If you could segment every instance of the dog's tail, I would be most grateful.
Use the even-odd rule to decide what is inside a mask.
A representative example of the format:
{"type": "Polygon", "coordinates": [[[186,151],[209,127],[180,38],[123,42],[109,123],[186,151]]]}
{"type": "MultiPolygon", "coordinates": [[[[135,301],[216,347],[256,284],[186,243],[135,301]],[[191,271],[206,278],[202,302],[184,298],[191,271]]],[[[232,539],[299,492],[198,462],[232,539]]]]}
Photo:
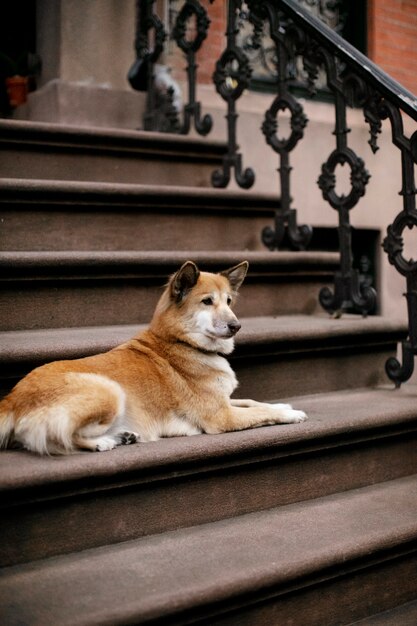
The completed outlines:
{"type": "Polygon", "coordinates": [[[11,440],[14,432],[14,417],[11,404],[7,397],[0,402],[0,449],[7,447],[11,440]]]}

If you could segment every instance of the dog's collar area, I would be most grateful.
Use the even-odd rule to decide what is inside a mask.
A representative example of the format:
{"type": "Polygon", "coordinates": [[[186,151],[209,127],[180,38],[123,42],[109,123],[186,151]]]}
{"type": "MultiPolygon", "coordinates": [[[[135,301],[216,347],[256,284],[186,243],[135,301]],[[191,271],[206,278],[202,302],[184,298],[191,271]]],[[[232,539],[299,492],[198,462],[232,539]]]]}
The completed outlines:
{"type": "Polygon", "coordinates": [[[225,353],[224,355],[223,352],[219,352],[218,350],[206,350],[203,348],[201,348],[185,341],[181,341],[181,339],[177,339],[176,344],[179,345],[185,346],[191,350],[197,350],[197,352],[201,352],[203,354],[211,355],[216,356],[220,356],[225,357],[225,353]]]}
{"type": "MultiPolygon", "coordinates": [[[[160,337],[152,331],[148,330],[155,338],[156,340],[160,340],[167,341],[168,344],[171,343],[174,345],[181,345],[191,350],[197,351],[203,354],[208,355],[218,355],[224,357],[225,355],[224,353],[218,350],[212,350],[206,349],[195,344],[177,338],[174,340],[168,340],[160,337]]],[[[139,343],[141,345],[147,348],[154,350],[156,349],[155,345],[154,345],[143,336],[140,336],[135,338],[139,343]]]]}
{"type": "Polygon", "coordinates": [[[215,350],[208,350],[193,344],[180,340],[177,339],[175,343],[178,344],[183,345],[193,350],[196,350],[204,354],[209,355],[217,355],[222,354],[215,350]]]}

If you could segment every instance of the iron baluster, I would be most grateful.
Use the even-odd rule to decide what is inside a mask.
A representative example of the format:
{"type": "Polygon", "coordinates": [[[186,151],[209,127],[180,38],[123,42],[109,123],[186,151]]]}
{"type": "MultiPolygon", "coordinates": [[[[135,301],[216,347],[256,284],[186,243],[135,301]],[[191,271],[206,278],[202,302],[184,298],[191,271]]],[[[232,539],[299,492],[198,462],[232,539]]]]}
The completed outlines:
{"type": "Polygon", "coordinates": [[[417,191],[415,185],[414,165],[417,161],[417,131],[412,135],[411,139],[407,139],[404,135],[402,116],[398,108],[380,97],[379,105],[372,110],[377,110],[381,119],[390,118],[393,143],[401,150],[402,180],[402,187],[400,194],[403,199],[403,209],[388,228],[386,237],[383,242],[383,247],[388,256],[389,262],[394,265],[399,273],[406,277],[407,289],[405,295],[407,302],[408,324],[408,338],[402,342],[402,364],[394,356],[386,362],[386,371],[388,376],[398,387],[410,378],[414,369],[414,357],[417,353],[417,261],[412,258],[408,260],[403,255],[404,247],[403,232],[406,227],[410,229],[417,227],[416,195],[417,191]]]}
{"type": "Polygon", "coordinates": [[[182,134],[188,134],[191,126],[191,121],[194,117],[194,125],[197,132],[204,136],[208,134],[212,127],[212,120],[211,116],[207,114],[201,119],[201,107],[200,103],[196,101],[196,75],[198,66],[195,57],[203,42],[206,39],[210,22],[206,11],[197,0],[187,0],[178,15],[175,24],[173,32],[173,37],[177,44],[187,57],[188,98],[188,102],[184,107],[184,120],[180,132],[182,134]],[[195,17],[197,29],[196,35],[194,39],[190,39],[186,38],[187,23],[193,16],[195,17]]]}
{"type": "Polygon", "coordinates": [[[286,232],[290,243],[297,249],[306,249],[311,239],[312,233],[311,227],[305,225],[300,227],[297,224],[297,210],[291,207],[292,201],[290,190],[290,175],[292,168],[290,164],[290,153],[303,136],[308,120],[301,106],[290,93],[288,87],[288,68],[289,62],[288,47],[283,37],[284,30],[275,7],[269,2],[247,2],[253,14],[253,20],[259,31],[259,24],[262,17],[269,20],[271,37],[274,42],[276,51],[277,89],[278,93],[269,110],[266,112],[262,130],[268,144],[280,157],[280,166],[278,170],[280,179],[281,195],[280,207],[276,209],[274,229],[268,226],[263,229],[262,236],[263,243],[271,250],[278,249],[282,244],[286,232]],[[290,112],[291,133],[288,139],[279,139],[277,134],[278,128],[278,112],[287,110],[290,112]]]}
{"type": "Polygon", "coordinates": [[[336,126],[334,133],[336,137],[336,148],[322,167],[322,171],[318,181],[323,197],[332,207],[338,211],[339,219],[338,230],[341,261],[340,271],[335,274],[334,294],[327,286],[320,291],[319,300],[325,310],[337,316],[347,309],[353,308],[365,316],[374,309],[376,302],[376,291],[370,286],[361,284],[359,278],[359,271],[353,268],[353,260],[351,238],[351,228],[349,212],[365,193],[365,189],[370,176],[365,168],[364,163],[347,144],[347,135],[350,131],[347,126],[346,119],[346,104],[341,92],[338,88],[335,93],[336,126]],[[351,190],[347,196],[337,194],[335,170],[337,165],[348,164],[351,170],[351,190]]]}
{"type": "Polygon", "coordinates": [[[212,183],[214,187],[223,188],[229,184],[233,167],[235,174],[235,179],[239,186],[245,189],[249,189],[255,181],[255,173],[250,167],[242,171],[242,156],[238,151],[236,136],[236,127],[238,115],[236,111],[236,101],[248,86],[251,75],[251,70],[248,59],[241,49],[236,45],[237,25],[237,10],[241,8],[242,0],[228,0],[228,16],[226,36],[228,45],[217,62],[213,78],[217,92],[227,104],[227,122],[228,142],[227,153],[223,159],[223,170],[215,170],[212,175],[212,183]]]}
{"type": "MultiPolygon", "coordinates": [[[[402,364],[395,356],[388,359],[385,366],[388,377],[394,382],[396,387],[400,387],[401,383],[409,380],[414,370],[414,356],[417,355],[417,276],[416,272],[410,272],[406,274],[407,292],[404,294],[407,300],[407,307],[409,326],[409,331],[408,338],[402,342],[402,364]]],[[[417,218],[414,224],[417,225],[417,218]]]]}

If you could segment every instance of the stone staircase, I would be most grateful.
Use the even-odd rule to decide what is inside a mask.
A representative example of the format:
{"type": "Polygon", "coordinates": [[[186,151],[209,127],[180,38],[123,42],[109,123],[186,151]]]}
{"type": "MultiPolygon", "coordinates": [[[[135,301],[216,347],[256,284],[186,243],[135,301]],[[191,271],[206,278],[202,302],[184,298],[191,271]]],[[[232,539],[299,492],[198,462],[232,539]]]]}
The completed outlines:
{"type": "Polygon", "coordinates": [[[0,383],[3,394],[32,367],[55,359],[79,357],[108,349],[132,336],[149,319],[165,279],[188,257],[213,272],[248,258],[251,269],[236,309],[243,325],[231,361],[240,381],[238,395],[263,400],[288,400],[311,416],[308,422],[212,436],[206,435],[133,445],[102,454],[81,453],[68,457],[39,457],[24,451],[10,450],[0,452],[1,528],[0,621],[8,626],[31,625],[177,624],[315,626],[385,624],[404,626],[417,623],[417,394],[410,384],[396,391],[384,375],[384,363],[407,333],[404,324],[378,316],[331,319],[317,305],[318,289],[330,283],[339,258],[331,252],[266,252],[260,243],[259,231],[272,220],[276,197],[208,188],[209,175],[221,163],[222,144],[149,133],[66,128],[45,124],[0,122],[0,225],[0,383]]]}

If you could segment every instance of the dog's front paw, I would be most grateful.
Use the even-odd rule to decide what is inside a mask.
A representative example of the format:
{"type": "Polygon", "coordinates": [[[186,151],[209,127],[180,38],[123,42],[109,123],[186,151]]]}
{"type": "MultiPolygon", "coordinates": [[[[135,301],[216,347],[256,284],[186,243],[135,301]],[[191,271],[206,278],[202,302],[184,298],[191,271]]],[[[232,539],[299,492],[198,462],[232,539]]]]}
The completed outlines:
{"type": "Polygon", "coordinates": [[[304,411],[291,409],[292,410],[285,410],[284,413],[285,422],[288,423],[299,423],[305,421],[309,417],[303,412],[304,411]]]}
{"type": "Polygon", "coordinates": [[[131,431],[125,431],[117,434],[117,439],[120,445],[128,445],[136,443],[140,441],[140,436],[138,433],[131,431]]]}

